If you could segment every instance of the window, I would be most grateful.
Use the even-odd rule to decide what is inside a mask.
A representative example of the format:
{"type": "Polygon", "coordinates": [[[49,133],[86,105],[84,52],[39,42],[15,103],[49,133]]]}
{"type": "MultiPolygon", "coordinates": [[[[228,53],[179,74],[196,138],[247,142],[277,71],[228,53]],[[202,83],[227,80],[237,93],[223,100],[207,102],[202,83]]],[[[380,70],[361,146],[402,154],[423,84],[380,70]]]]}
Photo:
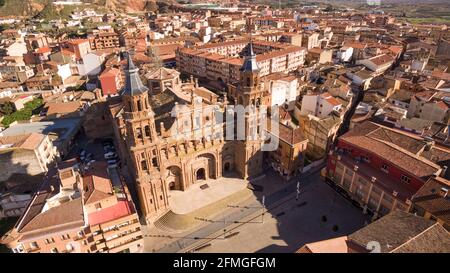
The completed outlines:
{"type": "Polygon", "coordinates": [[[61,240],[66,240],[70,239],[70,235],[68,234],[63,235],[61,236],[61,240]]]}
{"type": "Polygon", "coordinates": [[[365,184],[366,186],[368,182],[364,179],[360,177],[358,180],[358,181],[360,184],[365,186],[365,184]]]}
{"type": "Polygon", "coordinates": [[[378,201],[372,198],[369,198],[368,206],[370,210],[371,209],[373,211],[375,211],[376,210],[378,205],[378,201]]]}
{"type": "Polygon", "coordinates": [[[346,169],[346,175],[353,176],[354,172],[352,170],[348,169],[346,169]]]}
{"type": "Polygon", "coordinates": [[[152,163],[153,167],[158,167],[158,162],[156,157],[152,159],[152,163]]]}
{"type": "Polygon", "coordinates": [[[375,186],[372,188],[372,193],[374,194],[381,195],[382,194],[382,190],[379,188],[375,186]]]}
{"type": "Polygon", "coordinates": [[[364,200],[365,193],[361,188],[357,189],[356,194],[356,195],[360,200],[364,200]]]}
{"type": "Polygon", "coordinates": [[[22,244],[19,244],[16,249],[17,252],[19,253],[23,253],[24,252],[24,248],[22,244]]]}
{"type": "Polygon", "coordinates": [[[145,126],[145,133],[146,137],[150,137],[150,126],[146,125],[148,126],[145,126]]]}
{"type": "Polygon", "coordinates": [[[148,170],[146,160],[142,160],[144,161],[141,161],[141,169],[144,171],[148,170]]]}
{"type": "Polygon", "coordinates": [[[38,248],[38,246],[37,242],[31,242],[30,245],[31,248],[34,249],[38,248]]]}
{"type": "Polygon", "coordinates": [[[51,244],[55,242],[56,241],[52,238],[49,238],[45,239],[45,241],[46,244],[51,244]]]}
{"type": "Polygon", "coordinates": [[[137,102],[138,111],[142,111],[142,107],[141,102],[139,99],[137,102]]]}
{"type": "Polygon", "coordinates": [[[401,176],[401,181],[407,184],[409,184],[411,180],[408,176],[402,175],[401,176]]]}
{"type": "Polygon", "coordinates": [[[389,172],[388,167],[389,169],[388,165],[384,164],[381,166],[381,170],[386,173],[388,173],[389,172]]]}
{"type": "Polygon", "coordinates": [[[142,138],[142,129],[141,128],[137,128],[136,130],[137,138],[143,139],[142,138]]]}
{"type": "Polygon", "coordinates": [[[52,248],[51,251],[51,253],[58,253],[58,249],[56,248],[52,248]]]}
{"type": "Polygon", "coordinates": [[[102,208],[101,203],[96,203],[95,205],[95,209],[100,210],[102,208]]]}

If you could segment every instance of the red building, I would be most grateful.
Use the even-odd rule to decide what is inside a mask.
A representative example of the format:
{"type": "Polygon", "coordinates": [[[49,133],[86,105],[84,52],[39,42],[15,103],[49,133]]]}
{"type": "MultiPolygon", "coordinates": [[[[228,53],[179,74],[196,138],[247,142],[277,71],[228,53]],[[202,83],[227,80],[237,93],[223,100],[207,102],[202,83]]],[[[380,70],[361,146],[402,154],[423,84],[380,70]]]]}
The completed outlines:
{"type": "Polygon", "coordinates": [[[103,96],[114,95],[116,95],[121,88],[122,86],[122,79],[121,74],[119,69],[113,68],[107,68],[99,77],[100,82],[103,96]]]}
{"type": "Polygon", "coordinates": [[[433,141],[398,130],[389,128],[370,122],[365,122],[339,138],[337,146],[330,154],[327,166],[327,178],[347,194],[352,199],[358,203],[366,211],[373,213],[375,218],[385,215],[394,210],[409,211],[411,206],[411,198],[424,184],[430,177],[445,176],[447,168],[445,164],[450,158],[450,150],[436,145],[433,141]]]}

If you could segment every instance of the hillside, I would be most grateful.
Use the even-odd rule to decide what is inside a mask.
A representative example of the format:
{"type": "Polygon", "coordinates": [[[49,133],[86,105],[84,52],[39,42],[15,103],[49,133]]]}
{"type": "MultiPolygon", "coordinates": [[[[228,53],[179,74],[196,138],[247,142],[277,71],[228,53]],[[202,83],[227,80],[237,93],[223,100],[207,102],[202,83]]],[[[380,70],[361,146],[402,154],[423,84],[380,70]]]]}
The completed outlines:
{"type": "MultiPolygon", "coordinates": [[[[51,18],[60,16],[63,17],[67,16],[77,6],[66,6],[63,8],[58,8],[51,4],[52,0],[23,0],[19,1],[15,0],[0,0],[0,16],[37,16],[41,18],[51,18]]],[[[140,12],[154,9],[155,3],[162,4],[160,3],[172,4],[177,2],[174,0],[81,0],[94,8],[105,9],[109,11],[136,12],[140,12]]]]}
{"type": "Polygon", "coordinates": [[[0,0],[0,16],[33,16],[37,14],[44,9],[47,4],[51,1],[47,0],[23,0],[19,1],[15,0],[0,0]]]}

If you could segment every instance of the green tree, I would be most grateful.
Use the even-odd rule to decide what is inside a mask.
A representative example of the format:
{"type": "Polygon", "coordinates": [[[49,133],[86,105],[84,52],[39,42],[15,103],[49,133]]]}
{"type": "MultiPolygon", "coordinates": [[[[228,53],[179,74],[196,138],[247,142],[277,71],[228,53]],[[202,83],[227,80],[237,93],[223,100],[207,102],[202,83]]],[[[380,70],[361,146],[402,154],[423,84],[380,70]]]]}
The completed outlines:
{"type": "Polygon", "coordinates": [[[323,10],[326,12],[330,12],[334,10],[334,8],[330,5],[329,5],[323,10]]]}
{"type": "Polygon", "coordinates": [[[8,115],[12,114],[15,110],[14,104],[11,102],[7,102],[2,105],[0,105],[0,112],[4,115],[8,115]]]}

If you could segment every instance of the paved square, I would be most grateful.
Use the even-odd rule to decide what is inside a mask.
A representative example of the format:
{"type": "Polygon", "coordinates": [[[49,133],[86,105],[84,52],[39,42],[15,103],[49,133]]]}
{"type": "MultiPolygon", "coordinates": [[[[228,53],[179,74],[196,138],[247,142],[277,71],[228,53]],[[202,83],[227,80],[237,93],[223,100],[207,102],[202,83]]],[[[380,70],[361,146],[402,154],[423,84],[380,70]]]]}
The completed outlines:
{"type": "Polygon", "coordinates": [[[227,239],[218,239],[211,242],[211,246],[206,247],[196,252],[239,252],[250,253],[254,252],[271,253],[277,253],[294,252],[306,243],[318,241],[349,234],[361,228],[369,218],[362,214],[361,210],[355,207],[348,201],[336,193],[316,174],[302,183],[302,190],[297,201],[295,193],[291,193],[285,202],[265,215],[263,223],[257,223],[262,217],[255,218],[252,223],[244,224],[229,233],[239,232],[238,234],[227,239]],[[338,231],[333,230],[334,225],[338,225],[338,231]],[[322,216],[326,216],[326,222],[322,222],[322,216]]]}
{"type": "MultiPolygon", "coordinates": [[[[188,251],[228,253],[239,252],[249,253],[258,252],[294,252],[304,244],[349,234],[364,226],[365,222],[369,222],[369,217],[363,214],[361,210],[355,207],[326,184],[317,172],[310,176],[301,179],[301,193],[296,201],[296,182],[286,182],[276,181],[277,177],[270,174],[256,183],[267,186],[263,193],[258,192],[250,199],[238,208],[229,208],[221,216],[214,219],[214,223],[205,224],[195,230],[175,235],[171,238],[157,237],[145,237],[145,252],[184,252],[188,251]],[[261,202],[263,194],[265,195],[266,207],[270,210],[264,216],[264,223],[261,214],[261,202]],[[223,240],[223,228],[227,229],[227,235],[237,234],[223,240]],[[339,228],[336,232],[332,229],[335,225],[339,228]],[[196,249],[206,243],[207,247],[196,249]],[[326,216],[327,220],[323,221],[322,216],[326,216]],[[226,224],[222,223],[225,217],[226,224]],[[275,183],[277,190],[273,187],[275,183]],[[271,190],[267,193],[267,189],[271,190]]],[[[162,231],[158,231],[151,227],[146,234],[167,235],[162,231]]]]}

